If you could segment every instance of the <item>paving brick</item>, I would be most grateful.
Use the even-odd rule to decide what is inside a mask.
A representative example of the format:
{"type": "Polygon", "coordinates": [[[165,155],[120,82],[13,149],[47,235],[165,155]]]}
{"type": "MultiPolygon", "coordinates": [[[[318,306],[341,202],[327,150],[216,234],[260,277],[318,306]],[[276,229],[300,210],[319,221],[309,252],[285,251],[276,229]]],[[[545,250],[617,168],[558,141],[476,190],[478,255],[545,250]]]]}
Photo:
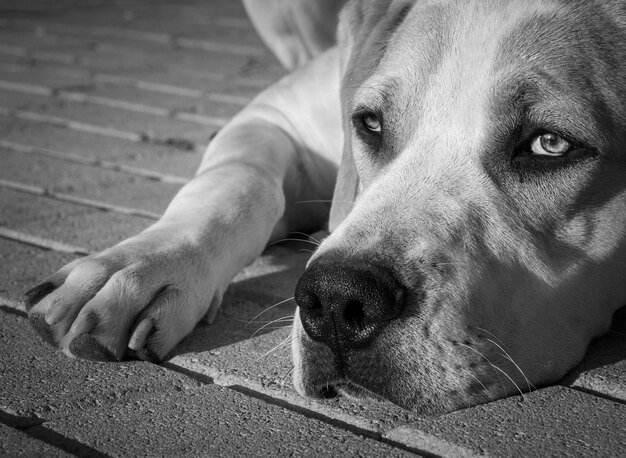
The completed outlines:
{"type": "Polygon", "coordinates": [[[210,71],[197,71],[181,68],[172,68],[163,62],[148,66],[135,65],[119,66],[112,68],[102,68],[102,66],[90,66],[83,62],[78,65],[69,65],[37,59],[35,55],[31,58],[9,55],[0,53],[0,64],[5,66],[12,65],[30,66],[35,73],[41,71],[56,72],[62,74],[81,72],[94,72],[104,78],[110,75],[136,79],[149,82],[199,90],[208,90],[242,96],[251,97],[279,77],[262,78],[247,74],[245,79],[241,79],[236,74],[220,73],[218,68],[214,68],[210,71]]]}
{"type": "MultiPolygon", "coordinates": [[[[235,60],[229,65],[237,65],[238,61],[253,57],[270,58],[269,53],[260,41],[255,43],[229,40],[219,36],[225,34],[208,27],[203,36],[169,36],[162,32],[153,33],[154,39],[149,34],[128,28],[94,24],[89,26],[72,24],[64,21],[37,21],[7,22],[0,33],[4,46],[24,47],[41,51],[59,51],[80,55],[114,50],[119,52],[138,54],[143,51],[147,56],[141,58],[144,62],[173,56],[201,60],[209,55],[217,57],[222,54],[235,60]]],[[[268,66],[277,66],[276,62],[266,58],[268,66]]],[[[93,17],[96,23],[98,13],[94,12],[93,17]]]]}
{"type": "Polygon", "coordinates": [[[15,242],[0,238],[0,258],[2,265],[0,269],[0,296],[17,299],[27,290],[69,262],[77,256],[64,253],[53,252],[15,242]]]}
{"type": "Polygon", "coordinates": [[[0,88],[16,91],[15,97],[27,92],[53,95],[53,91],[64,90],[54,96],[63,100],[81,100],[77,97],[92,97],[86,101],[93,104],[115,102],[137,105],[137,111],[143,106],[146,111],[156,107],[166,115],[170,112],[183,111],[203,114],[215,117],[230,118],[243,108],[244,104],[241,97],[236,98],[236,103],[228,103],[228,94],[217,94],[213,96],[214,100],[203,97],[191,97],[155,91],[139,89],[130,85],[101,83],[80,75],[72,77],[55,72],[42,73],[25,66],[23,71],[2,71],[0,66],[0,88]],[[220,101],[220,97],[226,101],[220,101]]]}
{"type": "Polygon", "coordinates": [[[225,53],[216,53],[209,58],[203,53],[196,52],[194,56],[190,50],[176,54],[161,52],[156,55],[148,55],[143,51],[133,48],[120,49],[110,46],[100,48],[96,51],[83,51],[72,54],[81,65],[108,71],[123,69],[142,69],[146,71],[152,68],[157,70],[166,66],[177,69],[184,75],[186,70],[198,73],[217,73],[235,76],[253,77],[270,80],[274,80],[284,72],[281,68],[273,65],[268,65],[262,60],[254,57],[242,58],[236,58],[225,53]]]}
{"type": "Polygon", "coordinates": [[[60,458],[71,457],[72,455],[64,451],[50,445],[44,442],[33,438],[25,433],[2,424],[0,424],[0,457],[32,457],[36,456],[54,458],[60,458]]]}
{"type": "Polygon", "coordinates": [[[92,46],[89,40],[84,39],[80,40],[75,37],[69,36],[44,36],[40,34],[33,33],[33,30],[28,30],[16,29],[10,26],[0,31],[0,38],[4,46],[13,46],[21,48],[28,48],[37,50],[37,52],[49,52],[76,53],[83,51],[89,51],[92,46]]]}
{"type": "Polygon", "coordinates": [[[411,454],[369,438],[361,436],[316,420],[215,385],[209,385],[197,390],[165,396],[160,395],[141,398],[134,402],[119,403],[108,408],[99,415],[81,413],[46,423],[46,427],[60,435],[69,437],[111,456],[352,456],[407,456],[411,454]]]}
{"type": "Polygon", "coordinates": [[[271,84],[279,79],[284,73],[280,75],[261,76],[253,74],[249,72],[229,74],[213,73],[180,69],[176,71],[170,68],[157,68],[151,73],[141,68],[132,70],[128,70],[125,74],[130,76],[164,84],[176,85],[203,90],[209,88],[213,91],[217,91],[225,93],[229,93],[241,96],[252,97],[271,84]]]}
{"type": "MultiPolygon", "coordinates": [[[[219,73],[274,79],[285,72],[270,55],[268,50],[261,56],[219,51],[220,46],[213,52],[190,49],[173,49],[159,44],[116,37],[94,37],[90,36],[76,37],[51,34],[38,36],[29,34],[0,34],[7,43],[0,49],[0,53],[25,57],[35,57],[42,60],[59,63],[88,65],[99,69],[120,70],[142,68],[146,69],[170,66],[179,69],[184,68],[198,72],[219,73]]],[[[264,47],[257,46],[254,55],[264,47]]],[[[193,44],[180,42],[188,48],[193,44]]],[[[232,45],[222,41],[224,48],[232,45]]]]}
{"type": "Polygon", "coordinates": [[[11,108],[27,110],[41,115],[57,117],[80,123],[86,123],[101,127],[139,134],[155,141],[181,140],[189,142],[203,148],[208,143],[216,128],[195,123],[181,121],[165,117],[105,106],[63,100],[47,97],[0,90],[0,98],[2,105],[11,108]]]}
{"type": "MultiPolygon", "coordinates": [[[[113,24],[119,28],[171,34],[206,38],[220,37],[223,41],[234,42],[258,42],[258,38],[256,33],[245,17],[245,12],[239,2],[214,2],[208,3],[179,2],[175,5],[162,4],[158,5],[152,5],[148,8],[143,5],[125,3],[121,5],[98,10],[98,15],[94,14],[90,23],[93,26],[109,27],[113,24]],[[243,20],[247,27],[228,27],[220,26],[220,18],[224,16],[229,19],[236,18],[243,20]]],[[[60,18],[53,17],[53,21],[84,27],[84,13],[68,10],[60,18]]]]}
{"type": "Polygon", "coordinates": [[[0,116],[0,139],[23,145],[50,149],[57,152],[98,159],[173,175],[191,177],[194,173],[201,161],[202,153],[197,151],[186,151],[162,145],[132,142],[88,133],[70,130],[60,127],[0,116]]]}
{"type": "Polygon", "coordinates": [[[435,418],[421,419],[413,424],[416,429],[457,445],[482,453],[497,456],[622,456],[626,453],[626,405],[562,387],[551,387],[527,394],[524,400],[516,396],[435,418]]]}
{"type": "Polygon", "coordinates": [[[0,339],[2,355],[0,362],[0,385],[4,387],[0,392],[0,410],[15,416],[48,420],[77,414],[93,408],[99,410],[86,413],[91,418],[98,417],[117,404],[126,404],[147,395],[164,398],[179,392],[188,395],[199,386],[197,382],[183,375],[149,363],[135,361],[120,363],[101,363],[72,359],[53,349],[42,341],[24,317],[0,311],[0,339]]]}
{"type": "Polygon", "coordinates": [[[117,85],[97,84],[99,85],[86,86],[77,88],[76,92],[95,97],[99,97],[127,102],[150,107],[156,107],[171,111],[182,111],[202,114],[208,116],[227,119],[231,118],[243,108],[243,104],[232,104],[213,101],[200,98],[193,98],[160,93],[152,91],[146,91],[127,86],[117,85]]]}
{"type": "Polygon", "coordinates": [[[592,392],[615,399],[626,402],[626,307],[615,314],[611,329],[606,335],[592,342],[582,363],[569,373],[562,383],[566,385],[592,392]]]}
{"type": "Polygon", "coordinates": [[[44,238],[48,238],[94,251],[101,250],[140,232],[155,221],[147,218],[117,214],[113,212],[106,212],[78,205],[0,188],[0,226],[44,238]]]}
{"type": "Polygon", "coordinates": [[[51,88],[78,87],[90,84],[90,78],[86,75],[76,74],[72,75],[68,72],[64,73],[50,71],[24,66],[22,72],[19,67],[12,69],[8,67],[4,69],[0,68],[0,80],[5,81],[39,86],[51,88]]]}
{"type": "Polygon", "coordinates": [[[4,20],[4,36],[18,33],[55,38],[62,43],[64,38],[67,40],[79,36],[84,39],[113,38],[117,37],[164,46],[168,46],[178,38],[188,38],[261,48],[263,44],[247,19],[241,18],[248,27],[223,27],[219,18],[211,17],[212,11],[206,8],[182,11],[183,8],[160,8],[155,12],[133,12],[108,8],[97,11],[90,15],[90,24],[86,27],[84,13],[75,18],[70,14],[60,17],[17,19],[4,20]],[[173,19],[184,14],[189,20],[183,21],[173,19]],[[191,15],[195,12],[197,16],[194,21],[191,15]]]}
{"type": "Polygon", "coordinates": [[[36,185],[52,191],[69,194],[85,198],[131,208],[143,209],[159,213],[163,211],[180,186],[166,183],[154,182],[125,174],[38,156],[20,153],[0,148],[0,155],[2,159],[2,166],[0,170],[0,179],[28,184],[36,185]]]}

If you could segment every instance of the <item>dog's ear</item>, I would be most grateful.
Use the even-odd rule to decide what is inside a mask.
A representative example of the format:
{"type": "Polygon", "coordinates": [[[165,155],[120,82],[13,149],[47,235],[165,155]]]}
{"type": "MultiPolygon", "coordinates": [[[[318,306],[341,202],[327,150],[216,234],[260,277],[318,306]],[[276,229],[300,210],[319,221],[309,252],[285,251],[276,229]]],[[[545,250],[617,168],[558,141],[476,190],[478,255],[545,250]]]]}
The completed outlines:
{"type": "Polygon", "coordinates": [[[344,147],[334,192],[333,204],[330,211],[329,228],[331,232],[342,222],[351,210],[360,190],[359,178],[352,153],[350,117],[349,111],[355,91],[375,70],[384,52],[386,45],[394,30],[401,24],[416,0],[351,0],[342,10],[339,17],[338,38],[342,82],[341,89],[342,118],[344,130],[344,147]]]}

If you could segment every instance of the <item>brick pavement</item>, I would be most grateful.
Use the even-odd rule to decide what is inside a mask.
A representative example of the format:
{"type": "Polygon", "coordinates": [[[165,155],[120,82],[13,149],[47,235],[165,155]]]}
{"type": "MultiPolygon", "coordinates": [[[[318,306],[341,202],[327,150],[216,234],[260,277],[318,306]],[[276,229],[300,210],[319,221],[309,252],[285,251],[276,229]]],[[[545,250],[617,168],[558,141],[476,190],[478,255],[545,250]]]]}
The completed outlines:
{"type": "Polygon", "coordinates": [[[0,389],[0,456],[290,456],[392,456],[416,453],[431,456],[582,456],[616,456],[626,454],[626,313],[617,314],[611,333],[593,343],[584,362],[558,385],[435,418],[425,418],[386,403],[364,403],[339,398],[320,402],[299,398],[290,385],[290,350],[281,344],[288,335],[288,318],[294,307],[290,300],[258,316],[270,305],[290,297],[308,256],[297,246],[271,247],[259,261],[244,270],[230,287],[215,325],[200,324],[162,366],[136,361],[108,364],[71,360],[47,347],[32,331],[17,301],[22,291],[77,256],[109,246],[149,225],[194,169],[211,134],[260,90],[283,73],[274,59],[259,43],[238,2],[230,0],[142,1],[66,0],[57,2],[6,0],[0,4],[0,389]]]}

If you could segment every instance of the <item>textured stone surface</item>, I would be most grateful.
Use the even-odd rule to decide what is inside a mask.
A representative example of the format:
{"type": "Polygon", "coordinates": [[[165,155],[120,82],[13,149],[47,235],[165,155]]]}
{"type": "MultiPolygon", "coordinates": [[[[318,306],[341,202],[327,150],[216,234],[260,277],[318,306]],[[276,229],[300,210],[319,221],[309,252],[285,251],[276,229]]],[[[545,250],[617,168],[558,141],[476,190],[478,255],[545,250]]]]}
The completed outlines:
{"type": "Polygon", "coordinates": [[[25,433],[0,423],[0,457],[31,457],[62,458],[74,456],[66,452],[37,439],[35,439],[25,433]]]}
{"type": "Polygon", "coordinates": [[[77,257],[70,254],[54,252],[0,238],[0,258],[1,262],[0,275],[0,295],[12,299],[17,299],[28,289],[77,257]]]}
{"type": "MultiPolygon", "coordinates": [[[[11,67],[4,68],[2,60],[0,58],[0,81],[4,82],[38,86],[39,87],[45,87],[54,89],[72,87],[82,87],[86,86],[90,83],[90,79],[87,74],[82,75],[74,73],[66,72],[62,73],[58,72],[52,72],[48,70],[42,69],[35,71],[15,71],[11,71],[11,67]]],[[[27,66],[23,67],[28,70],[27,66]]]]}
{"type": "Polygon", "coordinates": [[[322,455],[343,456],[409,456],[409,453],[319,421],[215,385],[209,385],[192,392],[175,394],[170,396],[149,396],[133,402],[123,402],[109,408],[98,415],[86,413],[59,419],[45,425],[62,436],[67,436],[111,456],[318,456],[322,455]]]}
{"type": "Polygon", "coordinates": [[[94,251],[103,249],[137,233],[149,226],[154,220],[143,217],[124,215],[113,212],[107,212],[53,199],[10,190],[0,187],[0,226],[29,234],[79,246],[88,250],[94,251]],[[111,227],[115,227],[115,231],[110,231],[111,227]]]}
{"type": "Polygon", "coordinates": [[[0,170],[0,179],[41,187],[55,192],[69,194],[79,197],[132,208],[146,210],[158,213],[162,212],[180,187],[180,185],[153,182],[140,178],[107,170],[60,161],[44,157],[24,154],[0,148],[0,153],[2,157],[2,166],[0,170]]]}
{"type": "Polygon", "coordinates": [[[119,131],[137,134],[156,142],[166,142],[172,140],[183,140],[192,144],[197,148],[205,146],[217,128],[196,123],[183,121],[166,117],[98,104],[76,102],[31,94],[13,92],[0,89],[0,100],[3,106],[15,109],[25,110],[74,122],[90,124],[109,129],[115,129],[119,131]]]}
{"type": "Polygon", "coordinates": [[[574,390],[562,387],[552,387],[527,394],[523,402],[519,396],[464,410],[427,421],[421,420],[416,424],[421,430],[477,452],[497,456],[623,456],[626,452],[626,406],[574,390]]]}
{"type": "Polygon", "coordinates": [[[120,164],[180,176],[192,176],[200,163],[202,152],[186,151],[162,145],[156,145],[134,142],[70,130],[63,128],[45,124],[10,118],[0,116],[0,133],[2,140],[33,147],[45,148],[58,152],[85,158],[91,158],[103,161],[113,161],[120,164]]]}
{"type": "MultiPolygon", "coordinates": [[[[168,396],[178,392],[191,392],[199,386],[198,382],[183,375],[149,363],[134,361],[119,363],[97,363],[69,358],[44,343],[30,326],[26,319],[11,313],[0,311],[0,347],[2,351],[0,362],[0,410],[15,416],[48,420],[75,414],[90,409],[107,409],[118,403],[126,403],[146,395],[168,396]]],[[[97,416],[97,412],[90,412],[89,416],[97,416]]]]}
{"type": "Polygon", "coordinates": [[[205,71],[168,66],[166,62],[155,62],[149,66],[134,65],[130,64],[123,66],[117,65],[114,56],[94,62],[84,61],[77,64],[52,61],[38,54],[30,54],[26,56],[3,54],[0,47],[0,64],[10,64],[27,65],[31,67],[33,72],[45,71],[64,74],[78,72],[93,72],[100,77],[121,77],[184,88],[227,93],[250,97],[256,95],[260,89],[266,87],[284,73],[276,76],[260,75],[256,73],[253,66],[244,68],[234,74],[221,72],[218,66],[212,66],[212,71],[205,71]]]}

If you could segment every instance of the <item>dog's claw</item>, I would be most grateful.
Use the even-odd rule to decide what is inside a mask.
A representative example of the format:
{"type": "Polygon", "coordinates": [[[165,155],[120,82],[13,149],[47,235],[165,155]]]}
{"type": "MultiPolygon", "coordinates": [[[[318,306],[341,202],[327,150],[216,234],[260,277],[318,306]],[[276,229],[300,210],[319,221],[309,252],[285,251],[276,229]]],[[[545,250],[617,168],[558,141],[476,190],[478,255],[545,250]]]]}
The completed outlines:
{"type": "Polygon", "coordinates": [[[129,341],[128,348],[129,356],[133,358],[151,362],[160,362],[161,360],[154,352],[149,349],[147,343],[148,339],[155,329],[153,321],[151,318],[143,318],[135,328],[129,341]]]}
{"type": "Polygon", "coordinates": [[[109,362],[116,362],[121,360],[117,357],[110,350],[103,345],[94,337],[88,334],[80,334],[71,341],[69,348],[71,354],[77,357],[94,361],[109,362]]]}
{"type": "Polygon", "coordinates": [[[51,282],[47,281],[39,284],[25,292],[23,295],[22,302],[27,312],[29,312],[35,304],[39,302],[42,298],[46,296],[55,290],[58,286],[51,282]]]}
{"type": "Polygon", "coordinates": [[[135,328],[133,332],[128,345],[129,349],[133,350],[138,351],[146,346],[147,339],[150,334],[154,328],[153,324],[152,319],[148,318],[144,318],[135,328]]]}

